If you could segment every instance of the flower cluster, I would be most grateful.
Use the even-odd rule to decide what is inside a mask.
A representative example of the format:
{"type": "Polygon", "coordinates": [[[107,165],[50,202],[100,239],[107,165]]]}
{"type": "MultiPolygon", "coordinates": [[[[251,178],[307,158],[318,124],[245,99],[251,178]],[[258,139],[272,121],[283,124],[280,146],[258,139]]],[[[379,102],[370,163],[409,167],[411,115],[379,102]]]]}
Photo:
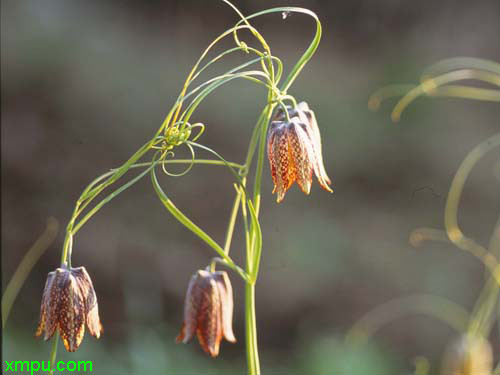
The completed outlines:
{"type": "Polygon", "coordinates": [[[82,342],[86,325],[90,333],[98,339],[103,330],[99,319],[97,299],[91,279],[84,267],[74,268],[63,267],[49,273],[46,282],[42,298],[40,318],[38,327],[35,336],[41,336],[44,332],[44,340],[50,340],[57,328],[67,351],[72,352],[76,351],[82,342]]]}
{"type": "Polygon", "coordinates": [[[274,187],[273,193],[277,192],[277,203],[282,202],[286,192],[295,181],[306,195],[310,193],[313,171],[316,176],[321,187],[332,193],[330,186],[331,182],[325,170],[323,163],[320,134],[314,113],[309,108],[306,102],[300,102],[295,109],[287,105],[288,120],[282,108],[278,110],[269,127],[267,139],[267,150],[274,187]]]}
{"type": "MultiPolygon", "coordinates": [[[[322,189],[331,192],[330,181],[323,164],[320,133],[314,114],[305,102],[301,102],[294,108],[289,106],[280,108],[270,123],[267,139],[267,149],[274,185],[273,193],[277,192],[277,201],[282,202],[286,192],[295,181],[304,193],[310,194],[313,171],[322,189]]],[[[92,335],[99,338],[102,328],[98,313],[97,298],[90,278],[84,267],[70,268],[63,266],[48,275],[42,299],[40,318],[36,336],[43,335],[45,340],[51,339],[57,329],[67,350],[71,352],[76,351],[82,342],[86,326],[92,335]]],[[[219,353],[220,343],[223,338],[232,343],[236,342],[232,327],[233,303],[232,287],[227,273],[222,271],[212,271],[200,270],[191,278],[185,300],[183,325],[176,341],[186,343],[196,335],[203,350],[215,358],[219,353]]],[[[163,151],[167,152],[170,148],[183,142],[190,136],[191,130],[195,126],[203,128],[201,124],[188,126],[186,131],[181,133],[177,128],[170,129],[166,135],[163,151]]]]}

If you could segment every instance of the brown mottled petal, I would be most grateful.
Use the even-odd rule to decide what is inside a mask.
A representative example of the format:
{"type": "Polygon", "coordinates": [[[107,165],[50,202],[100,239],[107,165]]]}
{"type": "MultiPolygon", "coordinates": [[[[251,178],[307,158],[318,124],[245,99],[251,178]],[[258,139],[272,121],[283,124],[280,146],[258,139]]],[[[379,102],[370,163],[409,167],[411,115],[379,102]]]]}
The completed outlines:
{"type": "Polygon", "coordinates": [[[273,155],[277,167],[276,174],[276,182],[277,201],[278,203],[282,201],[286,192],[290,187],[294,181],[294,166],[292,162],[289,148],[289,144],[286,126],[286,123],[276,131],[276,139],[273,145],[273,155]]]}
{"type": "Polygon", "coordinates": [[[84,267],[80,267],[72,270],[78,283],[78,287],[82,296],[84,303],[84,311],[86,318],[86,324],[90,332],[94,337],[99,338],[103,329],[99,318],[97,298],[91,279],[84,267]]]}
{"type": "Polygon", "coordinates": [[[217,356],[219,352],[220,342],[222,338],[222,314],[220,306],[220,294],[216,283],[214,279],[211,277],[207,279],[203,279],[204,284],[198,313],[198,323],[197,334],[200,344],[204,350],[213,357],[217,356]]]}
{"type": "Polygon", "coordinates": [[[72,352],[76,351],[81,343],[82,342],[85,330],[85,306],[84,299],[78,286],[76,278],[71,274],[67,279],[66,287],[62,291],[60,297],[60,303],[58,313],[59,332],[62,340],[67,351],[72,352]]]}
{"type": "Polygon", "coordinates": [[[181,328],[181,329],[175,340],[177,344],[184,342],[184,339],[186,335],[185,332],[185,322],[183,322],[181,328]]]}
{"type": "Polygon", "coordinates": [[[87,313],[87,318],[86,323],[89,330],[90,334],[99,339],[102,332],[103,332],[103,328],[99,318],[98,307],[97,302],[92,309],[87,313]]]}
{"type": "Polygon", "coordinates": [[[220,296],[220,302],[222,314],[222,332],[225,339],[230,342],[234,343],[237,342],[232,329],[233,311],[234,306],[233,303],[233,295],[232,286],[229,277],[225,271],[218,271],[213,274],[219,290],[220,296]]]}
{"type": "Polygon", "coordinates": [[[54,312],[57,307],[57,300],[52,302],[51,297],[52,293],[51,292],[56,274],[56,272],[50,272],[47,277],[42,297],[40,316],[39,323],[36,331],[35,336],[41,336],[44,331],[45,331],[44,339],[46,340],[54,335],[56,326],[55,322],[56,318],[54,312]]]}
{"type": "Polygon", "coordinates": [[[90,334],[99,339],[103,329],[99,316],[97,299],[94,288],[91,287],[88,294],[85,305],[86,320],[86,324],[89,330],[90,334]]]}
{"type": "Polygon", "coordinates": [[[184,321],[180,333],[176,339],[177,343],[181,342],[186,343],[193,337],[196,332],[197,326],[197,317],[199,306],[199,302],[201,293],[201,289],[199,284],[204,275],[199,272],[192,276],[190,280],[186,294],[184,308],[184,321]]]}
{"type": "Polygon", "coordinates": [[[333,192],[331,188],[327,185],[331,184],[331,181],[326,172],[323,161],[321,139],[319,128],[313,111],[308,110],[304,112],[308,119],[308,132],[310,136],[315,155],[315,174],[322,188],[330,192],[333,192]]]}
{"type": "Polygon", "coordinates": [[[49,340],[53,335],[57,327],[58,315],[59,305],[60,307],[61,280],[65,280],[69,277],[69,273],[65,270],[59,268],[53,273],[53,277],[50,283],[48,293],[48,298],[46,303],[46,307],[45,311],[46,315],[46,322],[44,340],[49,340]]]}
{"type": "Polygon", "coordinates": [[[271,174],[274,186],[273,189],[272,193],[274,194],[276,190],[277,182],[277,170],[276,159],[274,156],[273,152],[274,148],[273,147],[274,143],[276,140],[276,134],[271,130],[267,138],[267,152],[271,170],[271,174]]]}
{"type": "Polygon", "coordinates": [[[311,188],[313,167],[314,153],[307,134],[298,123],[295,118],[290,124],[289,141],[290,148],[292,152],[293,162],[295,167],[297,184],[305,194],[309,194],[311,188]]]}

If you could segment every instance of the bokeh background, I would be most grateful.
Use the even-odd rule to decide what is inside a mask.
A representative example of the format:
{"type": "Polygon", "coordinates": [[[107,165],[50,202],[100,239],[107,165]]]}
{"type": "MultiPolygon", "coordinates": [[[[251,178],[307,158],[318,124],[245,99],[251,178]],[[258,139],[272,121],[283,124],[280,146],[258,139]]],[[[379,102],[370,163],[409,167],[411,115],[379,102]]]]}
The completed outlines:
{"type": "MultiPolygon", "coordinates": [[[[402,316],[383,328],[363,347],[353,348],[344,344],[344,337],[354,323],[379,304],[419,292],[445,297],[471,309],[485,280],[480,262],[448,244],[428,244],[416,250],[408,242],[410,232],[418,226],[443,227],[443,212],[448,189],[457,167],[470,149],[500,129],[500,105],[455,99],[421,99],[410,106],[399,124],[391,123],[389,114],[395,101],[388,101],[376,114],[367,108],[367,99],[373,91],[389,83],[416,83],[425,67],[445,57],[468,56],[500,61],[500,4],[496,1],[274,1],[235,2],[246,15],[273,6],[300,5],[315,10],[323,22],[324,36],[318,52],[289,92],[315,109],[322,133],[325,163],[335,191],[332,196],[314,185],[310,196],[305,196],[294,185],[282,204],[276,205],[267,162],[264,170],[262,218],[265,245],[257,293],[257,309],[261,362],[264,374],[304,374],[381,375],[413,373],[415,357],[422,356],[430,360],[432,374],[437,373],[442,352],[457,333],[441,322],[419,315],[402,316]]],[[[32,1],[3,1],[1,5],[2,203],[2,291],[27,250],[43,231],[48,217],[54,216],[63,228],[82,189],[94,178],[123,162],[156,131],[176,98],[188,72],[208,42],[238,20],[235,14],[220,1],[32,1]]],[[[59,351],[61,360],[93,360],[95,374],[245,374],[243,288],[238,278],[231,274],[235,296],[235,345],[224,343],[218,360],[210,360],[194,342],[188,345],[173,344],[182,320],[184,295],[190,276],[215,254],[164,210],[147,177],[100,211],[75,238],[73,265],[85,265],[94,282],[105,333],[99,342],[87,335],[76,354],[59,351]]],[[[262,89],[246,81],[230,83],[207,98],[192,118],[208,127],[200,141],[236,163],[243,160],[253,126],[266,98],[262,89]]],[[[183,178],[162,178],[163,187],[178,206],[216,239],[222,242],[233,196],[232,175],[220,167],[196,166],[183,178]]],[[[50,344],[33,339],[46,274],[58,266],[63,237],[62,231],[30,274],[16,302],[2,337],[4,360],[48,360],[50,344]]],[[[487,245],[500,211],[498,150],[478,163],[466,185],[460,208],[460,224],[473,239],[487,245]]],[[[278,13],[254,21],[289,70],[314,34],[314,25],[309,18],[293,14],[284,20],[278,13]]],[[[225,60],[205,74],[207,78],[245,60],[244,54],[225,60]]],[[[232,251],[237,261],[243,261],[243,233],[238,225],[232,251]]],[[[498,331],[490,337],[496,354],[500,353],[498,331]]]]}

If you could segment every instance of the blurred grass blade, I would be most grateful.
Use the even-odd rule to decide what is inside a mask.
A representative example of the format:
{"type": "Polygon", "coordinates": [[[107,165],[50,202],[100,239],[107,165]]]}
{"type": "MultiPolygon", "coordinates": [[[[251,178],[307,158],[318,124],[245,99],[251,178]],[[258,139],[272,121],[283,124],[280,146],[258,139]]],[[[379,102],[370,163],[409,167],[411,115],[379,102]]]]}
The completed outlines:
{"type": "MultiPolygon", "coordinates": [[[[402,113],[408,105],[420,96],[427,94],[430,95],[441,86],[454,82],[464,80],[476,80],[492,84],[496,86],[500,86],[500,74],[498,74],[472,69],[463,69],[450,72],[434,77],[429,77],[422,81],[423,82],[411,90],[404,96],[399,101],[395,106],[391,115],[392,120],[395,122],[399,121],[402,113]]],[[[493,97],[493,101],[500,101],[500,97],[493,97]]]]}
{"type": "Polygon", "coordinates": [[[47,220],[47,225],[45,230],[28,251],[23,258],[7,286],[3,295],[1,304],[2,314],[2,328],[4,328],[12,306],[21,288],[32,269],[42,255],[54,241],[57,235],[59,228],[59,222],[54,218],[50,216],[47,220]]]}
{"type": "Polygon", "coordinates": [[[422,78],[425,79],[430,76],[438,75],[449,71],[463,69],[471,69],[487,71],[493,73],[500,75],[500,64],[494,61],[469,57],[455,57],[453,58],[445,59],[438,62],[430,66],[426,69],[424,71],[422,78]]]}
{"type": "Polygon", "coordinates": [[[411,296],[395,299],[379,306],[369,312],[356,322],[349,331],[346,336],[346,342],[356,345],[362,345],[380,329],[385,325],[404,315],[411,313],[420,313],[440,320],[446,323],[455,330],[460,333],[465,333],[469,320],[469,314],[463,307],[450,300],[437,296],[426,294],[418,294],[411,296]]]}
{"type": "Polygon", "coordinates": [[[482,289],[481,293],[476,302],[471,316],[471,320],[468,331],[472,334],[484,337],[488,337],[492,327],[496,319],[495,311],[498,303],[498,298],[500,286],[492,276],[482,289]]]}
{"type": "Polygon", "coordinates": [[[483,156],[493,149],[500,146],[500,133],[487,139],[478,145],[465,157],[452,181],[446,203],[445,212],[445,226],[448,237],[455,245],[461,249],[469,252],[484,263],[484,264],[490,271],[500,285],[500,274],[498,270],[498,262],[494,255],[473,240],[465,236],[458,224],[458,208],[464,185],[472,169],[483,156]]]}

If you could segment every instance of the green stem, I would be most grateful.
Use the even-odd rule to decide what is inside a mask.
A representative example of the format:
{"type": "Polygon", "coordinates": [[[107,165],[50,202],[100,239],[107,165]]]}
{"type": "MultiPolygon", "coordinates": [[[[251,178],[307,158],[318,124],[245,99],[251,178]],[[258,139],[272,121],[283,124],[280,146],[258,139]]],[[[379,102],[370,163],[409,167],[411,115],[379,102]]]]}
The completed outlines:
{"type": "Polygon", "coordinates": [[[248,375],[260,375],[260,367],[257,340],[256,320],[255,303],[255,283],[247,282],[245,288],[245,306],[246,328],[246,344],[248,368],[248,375]]]}
{"type": "Polygon", "coordinates": [[[260,207],[261,188],[262,174],[263,168],[266,148],[266,144],[267,132],[269,122],[273,110],[276,105],[275,103],[269,103],[266,108],[265,113],[263,117],[263,122],[260,128],[259,147],[255,179],[254,182],[254,194],[253,199],[256,215],[258,218],[260,207]]]}
{"type": "MultiPolygon", "coordinates": [[[[107,203],[118,195],[141,179],[151,169],[149,168],[144,172],[106,197],[88,213],[85,217],[81,219],[75,227],[74,226],[75,221],[84,208],[79,208],[83,198],[96,183],[116,173],[119,169],[114,169],[100,176],[88,185],[77,202],[75,208],[73,215],[68,225],[61,258],[61,265],[67,265],[70,263],[71,245],[71,240],[73,235],[95,214],[107,203]]],[[[219,160],[205,159],[176,159],[174,160],[164,160],[157,163],[160,164],[199,164],[225,166],[229,166],[240,170],[244,168],[244,166],[240,164],[232,162],[224,162],[219,160]]],[[[129,169],[152,166],[152,162],[130,164],[129,169]]]]}
{"type": "Polygon", "coordinates": [[[81,227],[98,211],[107,203],[122,192],[137,182],[148,173],[151,169],[155,167],[156,163],[149,165],[149,168],[148,168],[133,179],[126,183],[102,200],[79,221],[72,230],[71,233],[72,235],[76,234],[81,227]]]}
{"type": "MultiPolygon", "coordinates": [[[[265,150],[266,148],[266,138],[268,123],[275,105],[273,102],[273,93],[270,91],[267,105],[258,121],[256,128],[260,130],[260,135],[257,131],[259,142],[259,148],[255,179],[254,188],[254,205],[248,200],[248,207],[251,212],[252,220],[252,225],[248,234],[248,225],[246,221],[246,215],[244,216],[247,251],[247,272],[250,276],[250,280],[246,284],[246,301],[245,305],[246,329],[246,344],[248,367],[249,375],[260,375],[260,367],[257,340],[255,303],[255,285],[261,249],[261,242],[255,252],[255,238],[259,238],[260,230],[258,220],[258,211],[260,204],[260,198],[261,182],[265,150]]],[[[248,165],[251,161],[255,143],[251,142],[247,159],[248,165]]],[[[254,136],[251,140],[254,141],[254,136]]]]}
{"type": "Polygon", "coordinates": [[[246,281],[249,279],[248,274],[234,263],[234,262],[214,240],[210,236],[194,223],[175,206],[172,201],[168,198],[158,182],[154,169],[151,169],[151,177],[154,189],[160,200],[170,213],[182,224],[218,253],[219,256],[226,262],[228,266],[236,272],[246,281]]]}
{"type": "Polygon", "coordinates": [[[63,249],[61,257],[61,266],[71,266],[70,264],[71,260],[69,259],[70,257],[71,252],[72,248],[72,236],[70,226],[69,224],[68,227],[63,245],[63,249]]]}
{"type": "Polygon", "coordinates": [[[49,362],[50,364],[50,370],[49,375],[53,375],[54,371],[57,352],[58,347],[59,335],[57,331],[57,329],[55,333],[54,333],[50,358],[49,362]]]}
{"type": "Polygon", "coordinates": [[[267,109],[269,105],[267,105],[261,113],[259,117],[256,125],[253,130],[249,146],[245,160],[245,169],[243,172],[245,177],[247,175],[255,152],[256,147],[257,147],[260,136],[261,133],[259,131],[267,119],[266,117],[267,109]]]}
{"type": "Polygon", "coordinates": [[[129,170],[131,165],[135,164],[141,157],[149,151],[154,144],[156,138],[154,138],[145,144],[120,167],[114,173],[109,179],[100,185],[93,189],[87,192],[86,196],[82,199],[88,200],[84,203],[87,204],[95,198],[96,194],[97,195],[108,186],[115,182],[129,170]]]}
{"type": "Polygon", "coordinates": [[[241,192],[236,185],[237,191],[236,196],[234,201],[228,226],[226,233],[226,237],[224,247],[224,253],[229,254],[231,244],[236,220],[238,214],[240,202],[241,200],[241,192]]]}
{"type": "MultiPolygon", "coordinates": [[[[244,165],[228,161],[224,162],[220,160],[210,159],[174,159],[170,160],[165,160],[158,162],[159,165],[164,164],[191,164],[189,163],[198,164],[213,165],[226,166],[230,166],[239,169],[243,169],[244,165]]],[[[130,168],[136,168],[141,167],[150,166],[152,162],[147,162],[143,163],[138,163],[131,166],[130,168]]]]}

